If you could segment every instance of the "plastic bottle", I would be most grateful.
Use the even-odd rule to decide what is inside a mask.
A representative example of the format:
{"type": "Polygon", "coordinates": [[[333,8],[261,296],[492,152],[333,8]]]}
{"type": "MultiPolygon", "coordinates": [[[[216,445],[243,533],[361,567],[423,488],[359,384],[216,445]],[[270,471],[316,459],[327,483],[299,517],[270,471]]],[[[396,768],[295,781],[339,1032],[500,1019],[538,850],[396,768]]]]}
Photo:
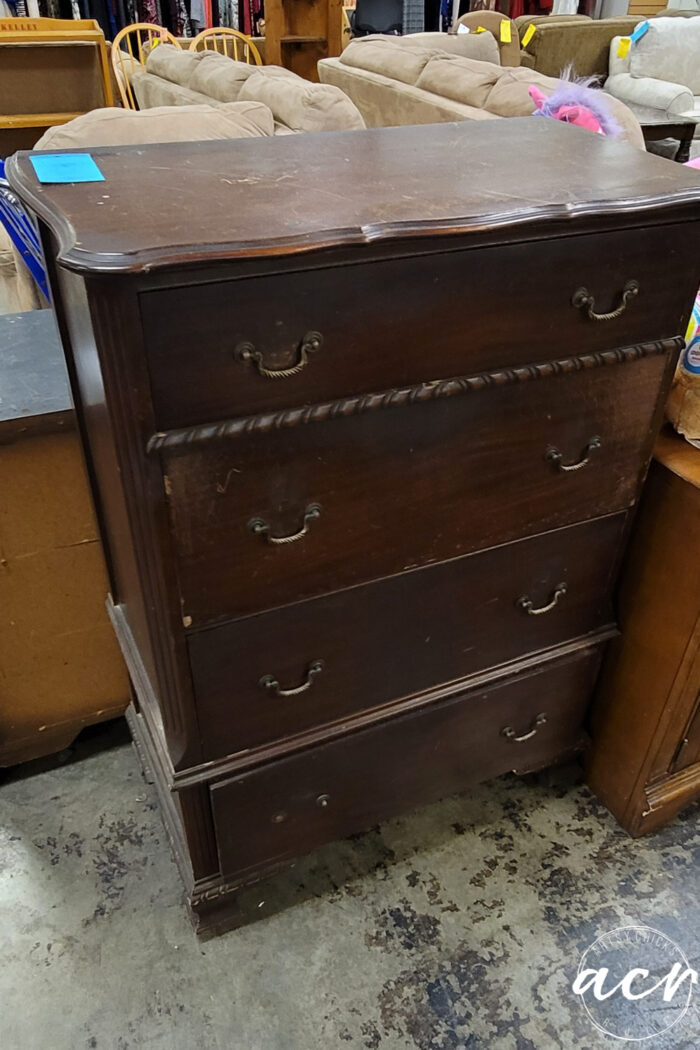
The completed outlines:
{"type": "Polygon", "coordinates": [[[681,355],[674,380],[674,384],[667,405],[667,415],[676,430],[686,438],[695,447],[700,448],[700,292],[697,297],[686,335],[686,346],[681,355]]]}

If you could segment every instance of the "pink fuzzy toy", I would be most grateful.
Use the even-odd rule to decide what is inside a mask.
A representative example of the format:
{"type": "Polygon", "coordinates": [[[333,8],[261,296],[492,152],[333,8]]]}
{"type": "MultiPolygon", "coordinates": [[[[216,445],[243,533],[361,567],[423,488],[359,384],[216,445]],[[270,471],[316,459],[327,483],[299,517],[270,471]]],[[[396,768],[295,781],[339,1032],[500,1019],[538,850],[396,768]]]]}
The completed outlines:
{"type": "Polygon", "coordinates": [[[595,78],[587,78],[577,81],[569,78],[568,71],[565,71],[557,88],[549,98],[535,85],[529,86],[529,93],[536,107],[534,115],[548,117],[585,128],[594,132],[612,137],[618,137],[621,133],[621,128],[609,112],[603,92],[594,89],[590,86],[596,82],[595,78]]]}

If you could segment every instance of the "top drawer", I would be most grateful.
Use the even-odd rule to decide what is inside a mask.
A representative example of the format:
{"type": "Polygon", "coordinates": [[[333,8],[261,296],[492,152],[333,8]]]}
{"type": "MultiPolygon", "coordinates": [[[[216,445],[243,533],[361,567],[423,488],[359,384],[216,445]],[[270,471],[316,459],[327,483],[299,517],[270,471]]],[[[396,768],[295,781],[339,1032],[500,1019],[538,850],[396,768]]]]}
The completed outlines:
{"type": "Polygon", "coordinates": [[[428,381],[677,335],[695,293],[693,269],[676,256],[690,250],[692,237],[680,237],[677,226],[632,230],[289,273],[150,292],[143,296],[141,306],[156,420],[159,429],[190,425],[428,381]],[[571,304],[575,293],[583,287],[595,298],[595,312],[613,311],[621,305],[624,287],[634,279],[640,288],[619,316],[596,323],[584,307],[571,304]],[[265,375],[261,371],[293,370],[287,377],[265,375]]]}

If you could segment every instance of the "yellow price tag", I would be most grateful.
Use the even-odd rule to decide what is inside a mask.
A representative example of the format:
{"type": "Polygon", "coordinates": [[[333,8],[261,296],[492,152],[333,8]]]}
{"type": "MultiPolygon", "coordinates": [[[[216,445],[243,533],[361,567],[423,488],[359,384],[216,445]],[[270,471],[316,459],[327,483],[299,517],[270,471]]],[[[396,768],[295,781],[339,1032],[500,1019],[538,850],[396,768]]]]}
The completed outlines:
{"type": "Polygon", "coordinates": [[[500,42],[506,44],[511,43],[512,38],[511,31],[511,23],[507,20],[502,20],[500,24],[500,42]]]}
{"type": "Polygon", "coordinates": [[[622,38],[618,46],[617,53],[617,57],[621,58],[625,58],[629,51],[631,42],[629,38],[622,38]]]}
{"type": "Polygon", "coordinates": [[[521,43],[523,47],[527,46],[536,32],[537,28],[534,24],[530,24],[527,29],[522,39],[521,43]]]}
{"type": "Polygon", "coordinates": [[[480,26],[474,31],[478,34],[486,31],[484,28],[480,26]]]}

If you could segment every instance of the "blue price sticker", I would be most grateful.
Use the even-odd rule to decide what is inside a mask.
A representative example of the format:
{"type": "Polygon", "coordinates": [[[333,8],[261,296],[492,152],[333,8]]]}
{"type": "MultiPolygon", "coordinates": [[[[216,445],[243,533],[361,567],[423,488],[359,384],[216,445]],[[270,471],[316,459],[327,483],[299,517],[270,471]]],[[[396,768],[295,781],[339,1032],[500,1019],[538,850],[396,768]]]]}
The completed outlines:
{"type": "Polygon", "coordinates": [[[70,183],[80,183],[104,181],[104,177],[90,153],[62,154],[43,153],[30,156],[30,160],[40,183],[47,184],[70,183]]]}

